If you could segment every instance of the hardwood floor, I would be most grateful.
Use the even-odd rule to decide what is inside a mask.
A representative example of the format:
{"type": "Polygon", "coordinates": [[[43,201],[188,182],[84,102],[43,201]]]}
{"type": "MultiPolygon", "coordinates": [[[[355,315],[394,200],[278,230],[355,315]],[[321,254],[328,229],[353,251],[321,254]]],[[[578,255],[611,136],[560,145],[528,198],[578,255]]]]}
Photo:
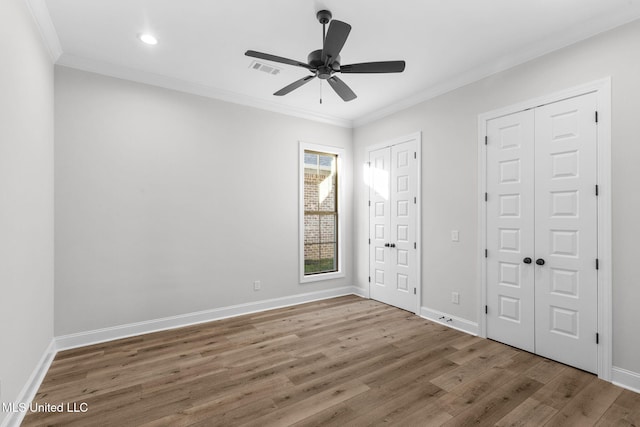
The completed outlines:
{"type": "Polygon", "coordinates": [[[401,426],[470,425],[627,426],[640,425],[640,395],[615,386],[582,371],[488,340],[474,337],[428,321],[406,312],[374,301],[348,296],[64,351],[57,355],[36,397],[35,403],[66,404],[79,409],[86,403],[86,413],[29,413],[22,426],[58,425],[77,426],[317,426],[397,425],[401,426]]]}

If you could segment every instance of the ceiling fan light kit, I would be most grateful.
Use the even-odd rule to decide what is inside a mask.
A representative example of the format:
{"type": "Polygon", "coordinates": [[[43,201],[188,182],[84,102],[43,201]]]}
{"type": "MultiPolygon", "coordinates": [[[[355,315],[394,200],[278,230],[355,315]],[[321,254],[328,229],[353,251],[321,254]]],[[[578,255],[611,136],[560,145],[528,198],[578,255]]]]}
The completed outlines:
{"type": "Polygon", "coordinates": [[[351,101],[357,97],[347,84],[334,74],[339,73],[398,73],[405,70],[405,61],[388,61],[341,65],[340,53],[351,30],[351,26],[344,22],[332,19],[332,13],[327,10],[320,10],[316,15],[318,20],[323,27],[323,44],[322,49],[314,50],[308,55],[306,63],[286,58],[251,50],[245,52],[246,56],[262,59],[294,66],[305,68],[313,74],[306,76],[288,85],[273,94],[277,96],[283,96],[302,86],[317,77],[322,80],[326,80],[336,93],[346,102],[351,101]],[[330,27],[325,32],[327,23],[330,27]]]}

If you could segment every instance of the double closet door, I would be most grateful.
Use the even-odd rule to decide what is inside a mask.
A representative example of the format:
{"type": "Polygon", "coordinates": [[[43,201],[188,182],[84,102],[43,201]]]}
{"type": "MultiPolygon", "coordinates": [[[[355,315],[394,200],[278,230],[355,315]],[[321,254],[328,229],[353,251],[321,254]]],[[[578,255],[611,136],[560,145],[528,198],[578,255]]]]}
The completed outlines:
{"type": "Polygon", "coordinates": [[[369,276],[371,298],[413,312],[417,311],[417,289],[418,283],[417,254],[417,197],[418,179],[417,138],[405,142],[369,152],[370,187],[369,204],[370,261],[369,276]]]}
{"type": "Polygon", "coordinates": [[[597,151],[596,94],[587,94],[487,121],[487,200],[486,204],[487,258],[487,337],[591,372],[597,372],[597,302],[598,298],[597,261],[597,151]]]}

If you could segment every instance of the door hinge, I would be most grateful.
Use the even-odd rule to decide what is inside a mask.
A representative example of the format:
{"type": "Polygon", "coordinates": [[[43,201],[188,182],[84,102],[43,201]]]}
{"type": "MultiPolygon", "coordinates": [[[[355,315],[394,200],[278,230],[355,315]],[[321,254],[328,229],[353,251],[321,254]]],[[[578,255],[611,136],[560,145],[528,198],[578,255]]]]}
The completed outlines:
{"type": "Polygon", "coordinates": [[[417,159],[417,152],[414,152],[414,159],[417,159]]]}
{"type": "Polygon", "coordinates": [[[488,194],[489,193],[485,192],[485,202],[488,201],[488,194]]]}
{"type": "Polygon", "coordinates": [[[371,244],[371,240],[369,237],[368,242],[369,246],[371,244]]]}
{"type": "Polygon", "coordinates": [[[595,195],[598,196],[599,196],[599,187],[596,183],[595,188],[595,195]]]}
{"type": "Polygon", "coordinates": [[[488,136],[485,136],[485,145],[488,145],[488,136]]]}
{"type": "Polygon", "coordinates": [[[414,242],[414,249],[417,249],[417,242],[414,242]]]}
{"type": "Polygon", "coordinates": [[[417,293],[417,291],[415,287],[414,287],[413,291],[414,289],[414,295],[418,294],[417,293]]]}
{"type": "Polygon", "coordinates": [[[417,204],[417,197],[414,197],[414,204],[417,204]]]}
{"type": "Polygon", "coordinates": [[[595,121],[597,124],[599,120],[598,119],[598,111],[595,111],[595,121]]]}
{"type": "Polygon", "coordinates": [[[371,161],[367,162],[368,166],[371,166],[371,162],[369,162],[371,161]]]}
{"type": "Polygon", "coordinates": [[[485,305],[485,314],[488,314],[488,305],[485,305]]]}
{"type": "Polygon", "coordinates": [[[369,199],[368,204],[369,208],[371,206],[371,202],[369,199]]]}
{"type": "Polygon", "coordinates": [[[599,344],[599,333],[596,333],[596,344],[599,344]]]}
{"type": "Polygon", "coordinates": [[[371,278],[369,275],[368,280],[369,284],[371,282],[371,278]]]}
{"type": "Polygon", "coordinates": [[[599,260],[600,259],[596,258],[595,263],[596,270],[599,270],[599,260]]]}
{"type": "Polygon", "coordinates": [[[485,249],[485,258],[488,258],[488,249],[485,249]]]}

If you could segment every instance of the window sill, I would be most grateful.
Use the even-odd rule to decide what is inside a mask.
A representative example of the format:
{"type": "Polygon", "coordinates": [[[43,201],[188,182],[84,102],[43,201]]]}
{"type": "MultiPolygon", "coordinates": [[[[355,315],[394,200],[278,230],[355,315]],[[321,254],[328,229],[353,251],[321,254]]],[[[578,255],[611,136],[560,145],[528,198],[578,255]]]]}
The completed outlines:
{"type": "Polygon", "coordinates": [[[345,277],[345,273],[341,271],[336,271],[338,272],[324,273],[304,276],[299,279],[301,284],[320,281],[336,279],[345,277]]]}

